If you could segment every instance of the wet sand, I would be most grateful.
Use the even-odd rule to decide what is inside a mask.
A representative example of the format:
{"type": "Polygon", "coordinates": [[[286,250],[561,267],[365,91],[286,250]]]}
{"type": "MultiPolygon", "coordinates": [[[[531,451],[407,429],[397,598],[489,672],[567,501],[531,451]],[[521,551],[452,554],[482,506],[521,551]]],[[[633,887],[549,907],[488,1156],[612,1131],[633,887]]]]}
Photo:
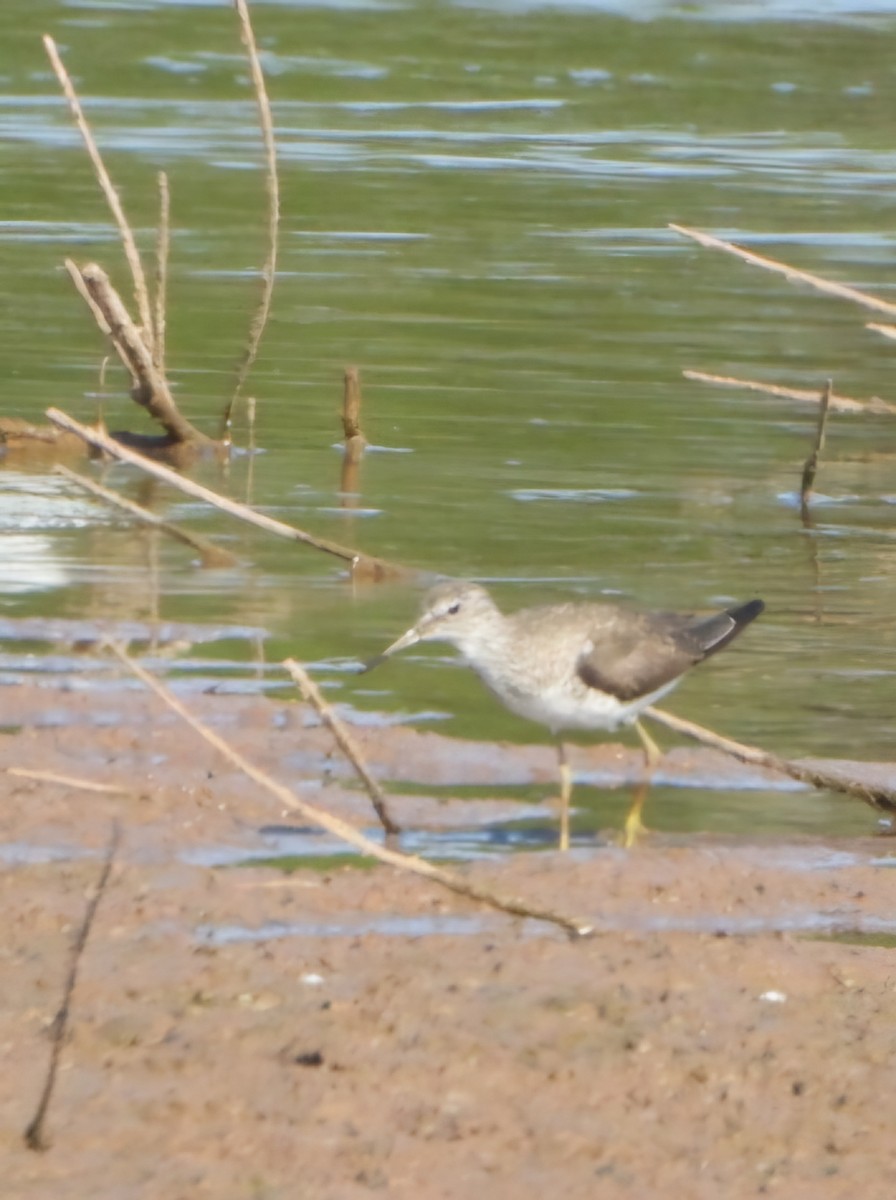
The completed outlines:
{"type": "MultiPolygon", "coordinates": [[[[4,1197],[357,1197],[736,1197],[777,1193],[788,1198],[889,1197],[896,1187],[896,1158],[889,1117],[896,1030],[896,966],[888,947],[830,940],[831,930],[888,930],[896,917],[896,878],[889,839],[793,840],[659,836],[630,854],[611,845],[523,855],[460,867],[474,880],[593,921],[597,936],[575,943],[543,924],[506,918],[388,868],[296,872],[196,865],[204,846],[258,850],[258,827],[287,820],[269,800],[140,691],[106,693],[25,685],[0,690],[0,767],[28,767],[122,785],[121,795],[96,794],[1,773],[4,923],[0,1041],[4,1197]],[[48,1125],[53,1147],[42,1155],[24,1149],[21,1136],[38,1100],[71,947],[115,817],[122,821],[124,839],[81,966],[68,1041],[48,1125]]],[[[333,755],[330,739],[300,706],[232,696],[193,696],[189,703],[261,765],[362,826],[370,818],[333,755]]],[[[420,762],[447,778],[448,739],[399,729],[357,731],[386,777],[420,777],[420,762]]],[[[501,817],[501,800],[468,808],[422,795],[396,798],[403,819],[433,828],[501,817]]],[[[537,777],[550,778],[551,751],[472,747],[470,774],[526,761],[537,777]]]]}

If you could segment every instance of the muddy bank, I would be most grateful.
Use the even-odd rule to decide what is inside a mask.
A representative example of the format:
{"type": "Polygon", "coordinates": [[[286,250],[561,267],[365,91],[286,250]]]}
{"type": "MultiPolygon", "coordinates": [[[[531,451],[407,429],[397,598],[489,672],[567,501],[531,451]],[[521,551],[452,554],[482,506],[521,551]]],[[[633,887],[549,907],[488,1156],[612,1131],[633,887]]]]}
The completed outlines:
{"type": "MultiPolygon", "coordinates": [[[[630,854],[608,845],[474,863],[462,868],[478,879],[595,921],[598,937],[572,944],[552,930],[493,914],[387,869],[297,871],[195,865],[187,851],[212,844],[244,849],[281,813],[137,691],[116,697],[27,686],[2,689],[0,762],[121,783],[122,795],[98,795],[2,775],[3,906],[1,1037],[6,1065],[0,1086],[5,1195],[119,1197],[472,1197],[705,1197],[779,1194],[794,1197],[890,1196],[896,1175],[887,1099],[896,1040],[896,969],[888,946],[830,940],[832,931],[889,931],[896,917],[896,872],[888,839],[758,841],[741,838],[659,838],[630,854]],[[20,1139],[38,1096],[71,943],[114,815],[124,818],[124,841],[82,965],[71,1030],[49,1126],[54,1146],[43,1156],[25,1150],[20,1139]]],[[[370,819],[334,760],[330,784],[320,785],[332,744],[300,706],[206,695],[195,706],[258,761],[364,825],[370,819]]],[[[421,796],[401,799],[422,823],[458,822],[460,806],[421,796]]],[[[439,764],[437,735],[394,730],[396,763],[423,737],[423,759],[439,764]]],[[[538,750],[531,769],[551,772],[551,752],[538,750]]]]}

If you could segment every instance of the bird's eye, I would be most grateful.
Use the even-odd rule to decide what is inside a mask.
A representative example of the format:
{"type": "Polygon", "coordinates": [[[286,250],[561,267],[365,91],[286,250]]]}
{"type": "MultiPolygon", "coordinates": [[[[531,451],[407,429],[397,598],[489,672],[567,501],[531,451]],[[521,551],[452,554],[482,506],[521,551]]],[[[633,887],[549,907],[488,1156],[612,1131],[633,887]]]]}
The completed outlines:
{"type": "Polygon", "coordinates": [[[449,615],[453,615],[457,614],[460,610],[461,606],[461,602],[458,600],[450,604],[447,610],[449,615]]]}

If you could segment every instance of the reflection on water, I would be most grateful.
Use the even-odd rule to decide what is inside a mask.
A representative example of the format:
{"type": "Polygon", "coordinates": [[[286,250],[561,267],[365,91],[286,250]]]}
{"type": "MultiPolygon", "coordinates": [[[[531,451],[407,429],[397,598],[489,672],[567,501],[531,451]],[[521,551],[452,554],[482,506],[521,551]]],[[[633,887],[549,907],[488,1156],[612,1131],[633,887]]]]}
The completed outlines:
{"type": "MultiPolygon", "coordinates": [[[[744,642],[690,678],[671,703],[680,712],[785,753],[890,758],[894,488],[887,416],[834,417],[819,475],[815,530],[803,531],[791,502],[816,419],[808,406],[708,388],[681,378],[686,367],[812,388],[831,375],[845,394],[888,398],[892,349],[864,329],[864,313],[687,244],[666,227],[671,220],[702,227],[885,297],[892,291],[893,106],[894,16],[888,3],[615,3],[295,4],[284,1],[255,11],[277,124],[285,222],[274,313],[251,384],[259,412],[252,498],[264,511],[390,559],[493,582],[504,605],[606,593],[684,610],[763,595],[769,609],[744,642]],[[377,446],[406,452],[366,457],[355,510],[340,503],[337,406],[345,363],[362,369],[366,433],[377,446]]],[[[402,586],[353,593],[329,561],[267,539],[114,467],[104,481],[230,545],[247,565],[237,572],[199,571],[185,549],[134,531],[39,468],[10,459],[0,466],[0,599],[4,615],[225,624],[270,629],[269,660],[288,653],[319,663],[337,698],[359,706],[454,713],[453,731],[481,737],[542,738],[496,707],[469,675],[423,657],[390,666],[373,697],[337,666],[369,655],[409,621],[418,600],[402,586]]],[[[59,11],[57,33],[144,248],[153,245],[155,170],[170,171],[174,224],[169,335],[173,380],[188,413],[213,432],[243,344],[264,251],[260,138],[232,16],[225,5],[72,1],[59,11]]],[[[0,126],[6,194],[0,240],[11,299],[0,318],[6,413],[37,420],[50,402],[92,418],[103,345],[58,268],[66,253],[118,267],[117,241],[38,43],[46,18],[21,0],[8,0],[0,126]]],[[[103,410],[111,427],[145,428],[120,376],[110,376],[103,410]]],[[[243,498],[250,466],[243,457],[225,474],[203,467],[203,481],[243,498]]]]}

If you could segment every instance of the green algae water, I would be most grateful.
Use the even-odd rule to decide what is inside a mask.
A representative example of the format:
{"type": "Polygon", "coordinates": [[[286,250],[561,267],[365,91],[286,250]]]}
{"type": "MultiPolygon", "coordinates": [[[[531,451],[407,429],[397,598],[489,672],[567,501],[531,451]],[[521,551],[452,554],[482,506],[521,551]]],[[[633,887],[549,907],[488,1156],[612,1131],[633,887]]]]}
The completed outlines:
{"type": "MultiPolygon", "coordinates": [[[[699,248],[668,229],[670,221],[705,229],[801,267],[892,299],[894,287],[896,17],[888,4],[768,4],[294,3],[283,0],[251,10],[273,107],[283,196],[282,239],[272,317],[247,391],[257,399],[256,456],[238,455],[225,477],[206,467],[202,480],[313,532],[425,570],[484,579],[508,607],[577,595],[692,610],[762,595],[768,611],[734,648],[693,675],[668,703],[678,712],[789,755],[892,758],[896,465],[889,455],[892,417],[834,415],[817,482],[814,531],[801,527],[795,496],[815,425],[814,407],[687,381],[687,368],[817,389],[831,376],[842,393],[889,398],[893,346],[864,327],[874,315],[699,248]],[[369,450],[353,508],[339,495],[340,377],[347,363],[361,368],[369,450]]],[[[183,411],[214,434],[257,298],[265,244],[264,156],[234,15],[228,4],[77,0],[38,6],[7,0],[0,56],[0,210],[2,414],[36,420],[51,403],[87,420],[95,414],[103,343],[61,267],[65,256],[101,262],[129,295],[118,240],[39,40],[55,36],[144,250],[154,246],[157,170],[168,172],[173,196],[168,363],[183,411]]],[[[202,571],[177,543],[156,545],[44,468],[0,458],[0,617],[146,618],[266,627],[269,658],[291,654],[314,665],[332,697],[356,708],[443,715],[440,728],[467,736],[541,740],[543,732],[513,719],[435,650],[409,657],[362,682],[344,668],[390,641],[412,620],[419,597],[406,585],[352,590],[328,558],[274,540],[114,466],[105,482],[234,549],[243,565],[227,572],[202,571]]],[[[101,403],[110,428],[146,429],[121,374],[110,370],[101,403]]],[[[775,822],[807,801],[780,795],[775,822]]],[[[749,807],[740,796],[731,820],[749,828],[749,807]]]]}

